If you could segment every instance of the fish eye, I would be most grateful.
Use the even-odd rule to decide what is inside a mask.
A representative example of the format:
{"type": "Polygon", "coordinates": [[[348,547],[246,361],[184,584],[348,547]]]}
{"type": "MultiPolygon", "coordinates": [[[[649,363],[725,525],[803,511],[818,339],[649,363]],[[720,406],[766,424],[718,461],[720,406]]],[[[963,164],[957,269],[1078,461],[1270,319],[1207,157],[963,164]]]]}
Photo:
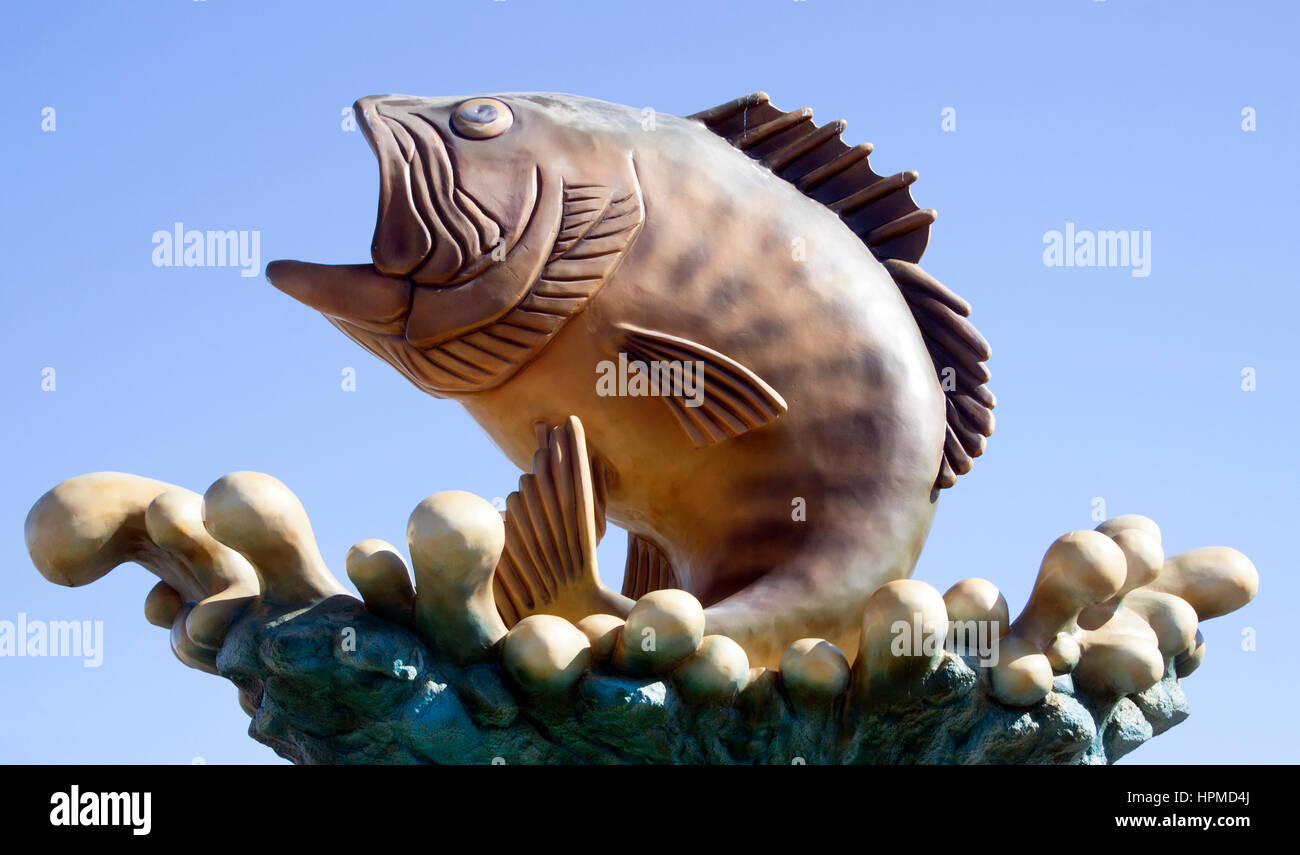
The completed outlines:
{"type": "Polygon", "coordinates": [[[474,139],[485,139],[495,137],[506,131],[513,124],[513,115],[508,106],[495,98],[482,97],[468,100],[457,106],[452,115],[451,123],[454,130],[462,136],[474,139]]]}

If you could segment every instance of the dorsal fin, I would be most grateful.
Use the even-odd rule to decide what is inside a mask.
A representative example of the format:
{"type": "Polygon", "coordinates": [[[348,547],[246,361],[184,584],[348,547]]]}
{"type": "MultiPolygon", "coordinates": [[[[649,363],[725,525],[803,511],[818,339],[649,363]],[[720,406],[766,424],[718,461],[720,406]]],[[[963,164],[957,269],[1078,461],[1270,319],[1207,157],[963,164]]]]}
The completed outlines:
{"type": "Polygon", "coordinates": [[[948,430],[936,488],[947,488],[972,467],[972,459],[984,452],[985,438],[992,435],[994,398],[985,385],[990,377],[984,363],[990,356],[988,344],[969,320],[970,305],[916,265],[927,245],[935,210],[918,208],[908,189],[918,176],[912,170],[883,178],[869,167],[870,144],[848,145],[839,138],[846,124],[839,119],[818,127],[809,108],[786,113],[771,105],[766,93],[757,92],[690,116],[814,200],[834,211],[884,265],[904,296],[921,331],[947,399],[948,430]]]}

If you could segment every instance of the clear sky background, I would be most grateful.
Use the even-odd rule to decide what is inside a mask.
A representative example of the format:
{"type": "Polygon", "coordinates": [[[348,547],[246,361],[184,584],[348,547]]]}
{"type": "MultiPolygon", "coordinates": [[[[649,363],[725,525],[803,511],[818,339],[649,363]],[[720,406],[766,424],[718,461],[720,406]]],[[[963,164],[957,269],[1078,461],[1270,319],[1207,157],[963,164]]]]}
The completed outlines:
{"type": "MultiPolygon", "coordinates": [[[[1261,593],[1250,607],[1204,625],[1209,655],[1185,685],[1193,716],[1123,762],[1297,762],[1292,601],[1296,601],[1297,426],[1297,158],[1298,15],[1292,3],[1010,2],[613,2],[277,3],[174,0],[148,3],[30,3],[8,7],[0,52],[3,204],[0,208],[0,391],[0,619],[102,619],[107,639],[103,667],[86,670],[78,659],[0,659],[0,762],[283,762],[250,738],[232,684],[181,666],[140,610],[154,577],[132,565],[75,591],[48,584],[31,566],[21,534],[26,509],[51,485],[83,472],[115,468],[201,490],[228,470],[259,469],[286,481],[308,508],[324,554],[340,578],[346,548],[369,536],[403,544],[407,514],[424,495],[449,488],[502,497],[519,475],[456,404],[429,398],[286,295],[233,269],[154,268],[150,236],[180,220],[187,228],[261,230],[261,266],[280,256],[336,263],[367,261],[377,195],[377,167],[361,135],[341,129],[341,113],[359,95],[563,91],[684,115],[761,88],[783,109],[813,106],[819,119],[847,118],[849,142],[873,141],[876,171],[920,170],[914,198],[940,212],[923,265],[974,305],[974,320],[992,343],[998,429],[974,472],[945,494],[916,576],[941,589],[971,574],[991,578],[1019,611],[1047,545],[1064,531],[1090,527],[1096,497],[1110,513],[1146,513],[1162,526],[1167,552],[1220,543],[1242,549],[1260,568],[1261,593]],[[1042,237],[1070,221],[1080,229],[1150,230],[1152,272],[1045,267],[1042,237]],[[56,131],[42,132],[42,108],[56,108],[56,131]],[[356,368],[356,392],[340,389],[344,368],[356,368]],[[44,368],[56,369],[56,391],[41,390],[44,368]],[[1255,369],[1257,391],[1242,391],[1245,368],[1255,369]],[[1245,628],[1256,631],[1257,650],[1241,649],[1245,628]],[[941,127],[947,107],[955,109],[956,131],[941,127]],[[1258,129],[1241,128],[1248,106],[1258,129]]],[[[602,574],[617,586],[624,542],[615,530],[601,548],[602,574]]]]}

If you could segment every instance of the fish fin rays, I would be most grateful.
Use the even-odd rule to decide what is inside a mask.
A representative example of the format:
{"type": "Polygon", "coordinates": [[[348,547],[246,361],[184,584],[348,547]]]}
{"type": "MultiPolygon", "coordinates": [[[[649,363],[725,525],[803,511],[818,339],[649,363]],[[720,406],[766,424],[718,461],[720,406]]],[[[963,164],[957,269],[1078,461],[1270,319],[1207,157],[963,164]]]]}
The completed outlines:
{"type": "Polygon", "coordinates": [[[995,398],[985,385],[990,376],[984,363],[991,355],[989,345],[968,319],[970,306],[914,263],[886,258],[884,265],[900,289],[916,322],[935,368],[945,398],[946,430],[942,459],[935,485],[939,490],[953,486],[959,476],[971,471],[974,458],[983,454],[987,438],[993,434],[995,398]]]}
{"type": "Polygon", "coordinates": [[[609,592],[599,581],[595,550],[605,530],[605,492],[602,462],[589,456],[581,420],[572,416],[557,427],[539,430],[539,447],[533,457],[532,472],[519,477],[519,488],[506,499],[505,545],[493,577],[494,596],[503,621],[510,627],[531,613],[555,614],[575,621],[593,613],[604,612],[609,592]]]}
{"type": "Polygon", "coordinates": [[[866,244],[877,258],[893,258],[918,263],[929,241],[929,228],[937,216],[932,209],[920,209],[912,199],[908,187],[917,179],[917,173],[908,171],[885,177],[874,172],[869,164],[870,144],[850,146],[839,137],[846,124],[839,119],[818,127],[809,108],[785,113],[771,104],[766,93],[757,92],[687,117],[698,121],[748,156],[759,161],[814,200],[835,211],[866,244]]]}
{"type": "Polygon", "coordinates": [[[634,180],[632,189],[618,189],[600,185],[574,185],[566,182],[563,191],[562,211],[552,248],[538,278],[519,302],[499,320],[478,327],[455,339],[425,350],[426,372],[442,391],[471,392],[492,388],[508,380],[551,341],[567,321],[582,311],[616,269],[644,224],[645,208],[640,185],[634,180]]]}
{"type": "Polygon", "coordinates": [[[758,375],[736,361],[699,343],[678,337],[619,323],[619,350],[626,353],[630,363],[643,363],[648,392],[662,398],[695,446],[705,447],[745,433],[774,421],[789,408],[782,396],[758,375]]]}
{"type": "Polygon", "coordinates": [[[645,537],[629,532],[626,561],[622,589],[622,595],[635,600],[652,591],[664,589],[678,589],[682,587],[673,567],[657,544],[645,537]]]}
{"type": "Polygon", "coordinates": [[[983,453],[986,438],[992,434],[994,397],[985,387],[990,375],[984,363],[989,357],[989,345],[969,321],[970,305],[916,265],[926,249],[936,212],[917,206],[909,189],[919,175],[911,170],[884,177],[874,172],[869,164],[872,145],[849,146],[839,137],[846,124],[839,119],[818,127],[808,109],[785,112],[772,105],[766,93],[757,92],[689,116],[836,214],[886,267],[906,300],[925,341],[947,400],[947,432],[936,488],[952,487],[957,476],[970,470],[973,458],[983,453]]]}

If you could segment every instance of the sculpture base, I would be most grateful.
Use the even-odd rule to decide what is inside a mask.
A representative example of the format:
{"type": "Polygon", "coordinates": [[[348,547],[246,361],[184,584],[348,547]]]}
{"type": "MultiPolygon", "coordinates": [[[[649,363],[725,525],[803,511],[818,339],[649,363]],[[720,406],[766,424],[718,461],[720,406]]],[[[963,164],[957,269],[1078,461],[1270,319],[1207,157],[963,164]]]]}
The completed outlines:
{"type": "Polygon", "coordinates": [[[218,669],[240,686],[243,704],[253,717],[249,734],[294,763],[731,764],[1110,764],[1187,717],[1187,702],[1171,666],[1161,683],[1130,697],[1103,698],[1076,691],[1069,676],[1060,677],[1048,697],[1027,709],[1006,706],[993,699],[986,670],[976,660],[948,653],[911,696],[861,713],[844,695],[829,703],[805,703],[788,695],[776,670],[761,671],[729,704],[691,705],[679,696],[672,680],[653,676],[635,677],[598,668],[586,674],[571,695],[540,700],[520,695],[494,662],[459,669],[437,659],[412,632],[372,616],[354,599],[339,596],[306,610],[283,614],[249,613],[232,630],[218,658],[218,669]]]}
{"type": "MultiPolygon", "coordinates": [[[[1132,514],[1059,537],[1045,553],[1032,593],[1015,622],[998,588],[982,577],[963,579],[943,594],[919,580],[895,580],[878,587],[863,607],[860,639],[850,656],[823,638],[790,640],[776,669],[749,667],[756,660],[734,638],[708,631],[706,608],[687,591],[666,586],[644,593],[619,617],[598,598],[577,600],[567,618],[516,591],[505,595],[513,614],[508,625],[492,584],[506,544],[502,515],[477,496],[452,490],[429,497],[411,515],[407,534],[417,585],[397,548],[378,540],[361,541],[344,562],[363,599],[351,597],[325,566],[302,505],[282,483],[259,473],[240,472],[219,478],[204,495],[122,473],[95,473],[68,480],[38,500],[27,519],[28,550],[44,576],[63,585],[87,584],[127,560],[143,564],[161,578],[144,602],[147,619],[170,630],[171,647],[183,664],[233,680],[252,722],[250,735],[297,763],[984,764],[1101,764],[1115,761],[1188,715],[1179,682],[1201,666],[1206,648],[1198,623],[1242,607],[1256,595],[1259,574],[1246,556],[1226,547],[1202,547],[1166,557],[1155,522],[1132,514]]],[[[565,582],[597,575],[593,561],[564,564],[553,544],[573,546],[568,556],[594,554],[596,525],[588,513],[582,543],[548,535],[532,552],[555,557],[564,571],[536,577],[565,582]]],[[[537,507],[574,507],[573,478],[550,481],[568,488],[569,506],[556,495],[537,507]]],[[[564,460],[583,459],[576,422],[564,460]]]]}

